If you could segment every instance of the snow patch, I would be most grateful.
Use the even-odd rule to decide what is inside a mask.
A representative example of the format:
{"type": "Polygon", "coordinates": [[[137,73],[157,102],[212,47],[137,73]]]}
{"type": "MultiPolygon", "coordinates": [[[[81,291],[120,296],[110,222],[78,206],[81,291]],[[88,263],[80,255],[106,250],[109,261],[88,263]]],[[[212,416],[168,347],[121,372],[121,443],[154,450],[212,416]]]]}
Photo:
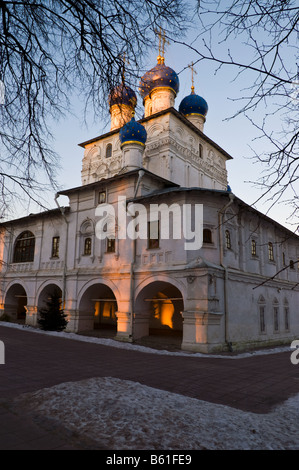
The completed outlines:
{"type": "Polygon", "coordinates": [[[110,449],[125,450],[131,449],[162,450],[199,450],[203,449],[216,450],[274,450],[298,449],[299,394],[291,398],[268,414],[257,414],[246,412],[222,405],[218,405],[145,386],[135,382],[106,377],[66,383],[23,395],[17,399],[17,403],[29,410],[57,420],[67,428],[110,449]]]}

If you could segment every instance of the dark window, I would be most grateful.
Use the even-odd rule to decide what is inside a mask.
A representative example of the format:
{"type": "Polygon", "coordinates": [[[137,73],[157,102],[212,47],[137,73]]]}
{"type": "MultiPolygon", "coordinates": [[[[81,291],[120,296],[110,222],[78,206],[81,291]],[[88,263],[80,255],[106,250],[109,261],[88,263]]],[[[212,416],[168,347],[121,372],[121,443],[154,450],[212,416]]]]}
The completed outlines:
{"type": "Polygon", "coordinates": [[[203,229],[203,242],[206,243],[212,243],[212,233],[210,229],[203,229]]]}
{"type": "Polygon", "coordinates": [[[35,242],[35,238],[33,234],[29,231],[25,231],[17,238],[14,249],[13,263],[33,262],[34,258],[35,242]]]}
{"type": "Polygon", "coordinates": [[[225,232],[226,247],[227,249],[231,249],[231,240],[230,233],[227,229],[225,232]]]}
{"type": "Polygon", "coordinates": [[[256,246],[256,242],[253,238],[251,241],[251,254],[252,256],[256,256],[257,255],[256,246]]]}
{"type": "Polygon", "coordinates": [[[107,252],[110,253],[114,253],[115,251],[115,239],[114,239],[107,238],[107,252]]]}
{"type": "Polygon", "coordinates": [[[110,158],[112,155],[112,144],[108,144],[106,147],[106,158],[110,158]]]}
{"type": "Polygon", "coordinates": [[[273,244],[274,243],[270,242],[268,244],[268,253],[269,261],[274,261],[274,255],[273,244]]]}
{"type": "Polygon", "coordinates": [[[279,330],[279,308],[275,306],[273,311],[274,313],[274,330],[277,331],[279,330]]]}
{"type": "Polygon", "coordinates": [[[287,307],[285,307],[284,310],[285,327],[285,330],[289,330],[289,308],[287,307]]]}
{"type": "Polygon", "coordinates": [[[290,269],[295,269],[294,261],[292,260],[290,260],[290,269]]]}
{"type": "Polygon", "coordinates": [[[199,144],[199,158],[203,158],[203,148],[202,144],[199,144]]]}
{"type": "Polygon", "coordinates": [[[265,332],[265,306],[261,305],[259,311],[260,309],[260,330],[261,332],[265,332]]]}
{"type": "Polygon", "coordinates": [[[159,222],[157,221],[151,221],[153,222],[148,222],[148,249],[152,249],[159,248],[159,222]]]}
{"type": "Polygon", "coordinates": [[[59,247],[60,237],[57,236],[52,238],[52,255],[51,253],[52,258],[58,258],[59,256],[59,247]]]}
{"type": "Polygon", "coordinates": [[[91,249],[92,243],[91,238],[86,238],[84,241],[84,255],[91,255],[91,249]]]}

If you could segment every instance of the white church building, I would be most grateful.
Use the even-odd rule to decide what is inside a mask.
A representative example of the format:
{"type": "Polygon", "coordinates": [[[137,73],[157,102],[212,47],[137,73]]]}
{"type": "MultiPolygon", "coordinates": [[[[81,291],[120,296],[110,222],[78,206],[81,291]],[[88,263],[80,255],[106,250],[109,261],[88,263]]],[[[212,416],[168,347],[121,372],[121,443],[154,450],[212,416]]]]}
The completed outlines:
{"type": "Polygon", "coordinates": [[[111,121],[110,131],[80,144],[82,148],[82,186],[63,190],[54,197],[58,206],[51,210],[2,223],[0,229],[0,317],[38,327],[39,310],[53,291],[58,288],[68,320],[67,331],[80,333],[110,331],[115,340],[133,342],[150,335],[162,337],[177,336],[183,350],[205,352],[226,351],[289,343],[299,336],[299,274],[298,267],[299,249],[298,236],[239,199],[228,186],[226,163],[232,157],[204,134],[204,125],[208,110],[207,102],[195,93],[193,85],[189,94],[175,109],[175,99],[179,89],[179,78],[159,55],[157,65],[141,78],[139,90],[144,106],[144,118],[136,122],[133,116],[137,100],[134,90],[123,84],[114,89],[109,98],[111,121]],[[61,208],[59,196],[69,197],[69,205],[61,208]]]}

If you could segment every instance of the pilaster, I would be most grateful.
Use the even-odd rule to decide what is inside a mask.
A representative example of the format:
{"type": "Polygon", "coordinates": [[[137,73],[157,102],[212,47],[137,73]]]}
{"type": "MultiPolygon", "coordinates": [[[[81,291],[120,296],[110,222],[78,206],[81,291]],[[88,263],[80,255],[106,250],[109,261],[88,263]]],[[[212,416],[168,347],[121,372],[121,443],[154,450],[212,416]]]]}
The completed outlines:
{"type": "Polygon", "coordinates": [[[223,342],[221,331],[221,320],[224,314],[220,313],[210,313],[198,310],[186,311],[182,312],[183,318],[183,331],[182,350],[195,351],[206,353],[210,352],[214,350],[220,349],[223,342]]]}

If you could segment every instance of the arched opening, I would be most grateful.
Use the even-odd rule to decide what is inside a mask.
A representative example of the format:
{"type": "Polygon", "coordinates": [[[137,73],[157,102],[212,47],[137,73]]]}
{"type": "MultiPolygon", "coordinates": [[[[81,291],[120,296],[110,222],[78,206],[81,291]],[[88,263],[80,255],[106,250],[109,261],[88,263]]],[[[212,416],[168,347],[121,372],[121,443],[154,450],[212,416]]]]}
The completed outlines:
{"type": "Polygon", "coordinates": [[[91,286],[85,291],[80,301],[79,308],[79,321],[78,330],[82,332],[85,331],[96,330],[102,333],[106,332],[107,334],[116,333],[117,327],[117,320],[115,312],[117,311],[117,302],[114,294],[110,287],[104,284],[99,283],[91,286]]]}
{"type": "Polygon", "coordinates": [[[9,317],[12,321],[16,321],[25,322],[27,309],[27,295],[25,290],[21,284],[15,284],[9,288],[7,292],[5,297],[4,310],[4,315],[9,317]]]}
{"type": "Polygon", "coordinates": [[[183,296],[180,290],[172,284],[164,281],[154,281],[142,289],[138,295],[135,302],[135,309],[136,327],[138,324],[138,315],[141,315],[147,319],[147,326],[143,329],[145,335],[156,339],[160,337],[161,341],[172,338],[176,338],[181,344],[183,328],[183,323],[182,312],[184,308],[183,296]]]}
{"type": "Polygon", "coordinates": [[[55,284],[47,284],[49,285],[45,286],[39,295],[38,300],[38,310],[46,307],[46,304],[50,299],[52,295],[56,294],[62,298],[62,292],[60,288],[55,284]]]}

